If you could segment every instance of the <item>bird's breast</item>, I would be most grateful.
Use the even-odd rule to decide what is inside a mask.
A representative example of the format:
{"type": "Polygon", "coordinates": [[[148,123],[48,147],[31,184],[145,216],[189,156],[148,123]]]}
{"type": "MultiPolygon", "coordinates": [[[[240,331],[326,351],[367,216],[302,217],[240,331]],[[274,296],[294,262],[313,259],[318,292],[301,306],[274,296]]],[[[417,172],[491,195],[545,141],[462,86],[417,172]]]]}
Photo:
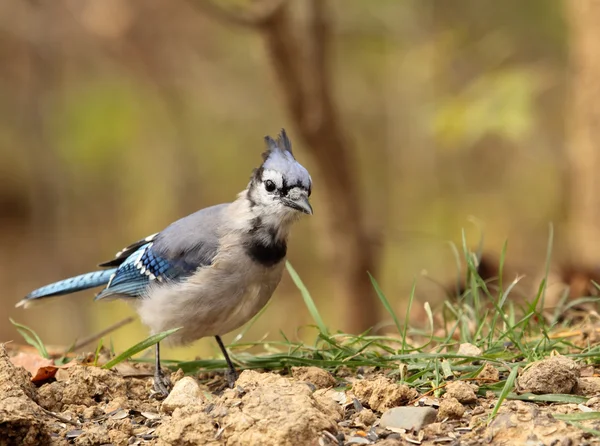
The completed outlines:
{"type": "Polygon", "coordinates": [[[243,261],[224,258],[216,261],[212,266],[201,268],[185,282],[155,288],[149,292],[147,298],[141,300],[138,309],[143,322],[155,333],[178,327],[182,328],[169,338],[176,344],[184,344],[208,336],[222,335],[238,328],[247,322],[263,308],[271,297],[281,279],[284,261],[270,267],[266,267],[251,261],[243,261]]]}

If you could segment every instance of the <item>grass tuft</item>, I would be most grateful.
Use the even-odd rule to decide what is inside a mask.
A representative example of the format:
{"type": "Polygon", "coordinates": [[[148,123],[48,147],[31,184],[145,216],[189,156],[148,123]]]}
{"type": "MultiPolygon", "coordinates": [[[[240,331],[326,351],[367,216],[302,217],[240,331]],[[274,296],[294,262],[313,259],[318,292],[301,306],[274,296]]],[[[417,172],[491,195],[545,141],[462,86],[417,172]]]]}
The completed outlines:
{"type": "Polygon", "coordinates": [[[39,353],[42,357],[46,359],[50,359],[50,356],[44,344],[40,338],[35,331],[28,327],[22,324],[18,323],[11,318],[10,317],[10,322],[15,326],[17,330],[28,344],[34,347],[39,353]]]}

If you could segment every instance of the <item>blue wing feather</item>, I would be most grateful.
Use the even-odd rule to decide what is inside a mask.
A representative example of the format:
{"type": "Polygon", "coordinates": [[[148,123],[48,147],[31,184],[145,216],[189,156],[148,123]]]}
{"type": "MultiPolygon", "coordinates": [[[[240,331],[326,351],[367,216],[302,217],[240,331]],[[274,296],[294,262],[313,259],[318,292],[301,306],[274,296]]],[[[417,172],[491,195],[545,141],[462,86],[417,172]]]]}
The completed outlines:
{"type": "Polygon", "coordinates": [[[119,267],[105,289],[96,296],[96,299],[102,299],[111,296],[125,296],[134,298],[142,296],[149,285],[156,282],[160,283],[169,281],[180,280],[193,273],[195,268],[188,267],[184,267],[159,256],[152,249],[152,243],[148,243],[140,248],[129,256],[119,267]]]}

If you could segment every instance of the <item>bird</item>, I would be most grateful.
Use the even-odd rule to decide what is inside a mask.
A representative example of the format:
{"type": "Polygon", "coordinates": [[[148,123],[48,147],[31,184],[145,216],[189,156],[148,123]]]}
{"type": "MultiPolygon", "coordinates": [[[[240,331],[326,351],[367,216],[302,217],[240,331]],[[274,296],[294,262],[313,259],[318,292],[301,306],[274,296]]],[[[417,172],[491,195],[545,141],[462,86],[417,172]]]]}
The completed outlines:
{"type": "MultiPolygon", "coordinates": [[[[174,222],[163,230],[132,243],[117,253],[114,259],[98,264],[100,269],[53,283],[34,290],[17,303],[17,307],[27,307],[38,300],[104,286],[94,300],[122,299],[131,303],[152,334],[180,328],[168,338],[173,345],[185,345],[202,338],[211,336],[215,338],[228,366],[226,375],[229,386],[233,388],[238,375],[220,336],[244,325],[267,304],[282,278],[287,252],[287,243],[291,227],[303,214],[312,215],[313,209],[309,200],[312,189],[312,180],[308,170],[295,159],[286,130],[282,128],[276,139],[265,135],[266,150],[262,155],[262,164],[253,170],[247,186],[234,201],[205,208],[174,222]]],[[[171,382],[160,367],[160,342],[155,345],[154,388],[157,394],[168,395],[171,382]]]]}

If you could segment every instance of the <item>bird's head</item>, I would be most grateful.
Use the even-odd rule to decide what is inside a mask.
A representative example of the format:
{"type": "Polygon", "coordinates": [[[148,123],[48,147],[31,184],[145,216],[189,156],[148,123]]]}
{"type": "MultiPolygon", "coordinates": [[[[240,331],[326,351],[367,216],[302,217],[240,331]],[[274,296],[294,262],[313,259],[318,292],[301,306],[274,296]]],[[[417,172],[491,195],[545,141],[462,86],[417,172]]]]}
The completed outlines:
{"type": "Polygon", "coordinates": [[[294,220],[303,214],[313,214],[309,199],[311,193],[312,181],[308,171],[294,158],[290,141],[283,128],[275,141],[270,135],[265,137],[267,149],[263,154],[263,164],[254,171],[249,185],[247,197],[255,211],[258,215],[276,218],[281,222],[294,220]]]}

